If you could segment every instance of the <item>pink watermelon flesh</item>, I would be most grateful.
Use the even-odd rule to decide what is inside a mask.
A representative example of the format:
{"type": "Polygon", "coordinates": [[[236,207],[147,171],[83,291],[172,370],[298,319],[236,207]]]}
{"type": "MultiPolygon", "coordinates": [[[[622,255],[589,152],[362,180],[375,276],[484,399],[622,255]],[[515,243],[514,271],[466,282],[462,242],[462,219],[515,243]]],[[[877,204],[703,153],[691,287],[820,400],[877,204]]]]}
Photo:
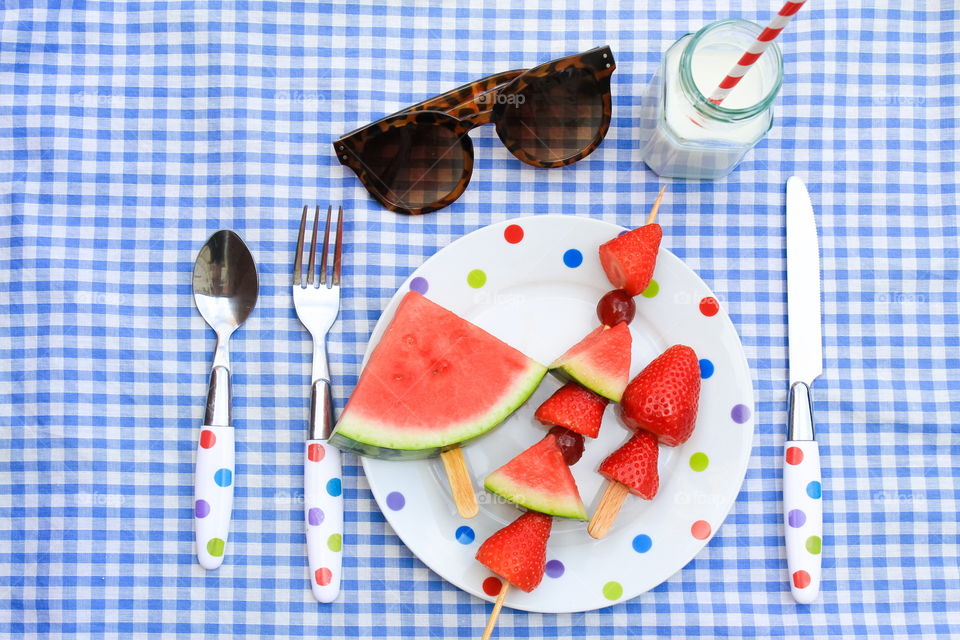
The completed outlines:
{"type": "Polygon", "coordinates": [[[612,327],[598,327],[553,362],[549,368],[562,379],[575,381],[584,387],[612,401],[619,402],[628,383],[631,358],[632,336],[625,322],[612,327]]]}
{"type": "Polygon", "coordinates": [[[525,508],[550,515],[585,520],[589,519],[573,476],[564,460],[561,450],[554,434],[548,434],[544,439],[524,451],[488,476],[483,483],[487,489],[525,508]]]}
{"type": "Polygon", "coordinates": [[[483,330],[412,290],[406,294],[363,370],[356,387],[331,437],[331,443],[344,450],[379,458],[420,458],[438,454],[440,450],[476,437],[495,427],[524,402],[538,385],[545,373],[545,367],[483,330]]]}

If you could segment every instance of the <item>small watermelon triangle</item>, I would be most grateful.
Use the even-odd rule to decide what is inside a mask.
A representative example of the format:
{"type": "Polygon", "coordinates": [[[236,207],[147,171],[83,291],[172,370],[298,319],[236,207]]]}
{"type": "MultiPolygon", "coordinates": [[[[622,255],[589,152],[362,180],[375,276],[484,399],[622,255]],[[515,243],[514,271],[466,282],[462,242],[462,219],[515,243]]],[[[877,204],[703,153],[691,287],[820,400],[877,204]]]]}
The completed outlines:
{"type": "Polygon", "coordinates": [[[528,509],[555,516],[587,520],[587,514],[574,478],[565,462],[555,435],[549,434],[544,439],[530,447],[489,475],[484,484],[488,490],[528,509]]]}
{"type": "Polygon", "coordinates": [[[631,359],[632,336],[625,322],[612,327],[601,326],[590,333],[553,362],[548,368],[564,380],[572,380],[595,393],[615,402],[619,402],[628,383],[631,359]]]}

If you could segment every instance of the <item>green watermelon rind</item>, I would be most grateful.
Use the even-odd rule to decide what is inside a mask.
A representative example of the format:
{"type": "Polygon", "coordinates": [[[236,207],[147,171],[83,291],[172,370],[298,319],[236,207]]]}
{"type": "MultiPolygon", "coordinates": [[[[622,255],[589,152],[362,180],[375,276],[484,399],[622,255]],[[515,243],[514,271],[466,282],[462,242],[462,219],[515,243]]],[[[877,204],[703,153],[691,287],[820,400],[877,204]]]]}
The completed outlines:
{"type": "Polygon", "coordinates": [[[556,362],[550,366],[550,372],[564,382],[575,382],[595,393],[615,402],[620,402],[626,386],[626,382],[621,383],[611,379],[585,362],[578,358],[574,358],[558,366],[556,362]]]}
{"type": "Polygon", "coordinates": [[[505,474],[495,471],[485,478],[484,485],[487,490],[528,509],[549,515],[586,521],[590,519],[581,500],[559,499],[542,492],[538,492],[525,488],[521,491],[514,482],[507,478],[505,474]]]}
{"type": "Polygon", "coordinates": [[[445,450],[483,435],[500,424],[532,395],[546,374],[547,368],[531,359],[526,371],[517,376],[509,391],[504,392],[499,403],[490,407],[487,412],[458,427],[445,428],[434,441],[422,432],[410,432],[406,438],[397,436],[405,429],[384,429],[382,422],[355,418],[354,411],[342,417],[330,438],[330,444],[342,450],[367,457],[382,459],[408,460],[433,457],[445,450]],[[393,435],[385,437],[385,432],[393,435]]]}

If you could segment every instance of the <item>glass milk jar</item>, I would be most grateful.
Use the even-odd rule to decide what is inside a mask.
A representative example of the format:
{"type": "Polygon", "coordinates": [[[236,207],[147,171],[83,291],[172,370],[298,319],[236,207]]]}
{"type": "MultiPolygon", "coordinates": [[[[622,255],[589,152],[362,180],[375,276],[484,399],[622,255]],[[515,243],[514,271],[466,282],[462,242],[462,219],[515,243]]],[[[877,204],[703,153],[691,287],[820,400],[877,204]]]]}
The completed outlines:
{"type": "Polygon", "coordinates": [[[641,155],[646,164],[661,177],[715,179],[728,175],[748,151],[760,141],[771,128],[773,121],[772,104],[781,86],[783,77],[781,51],[773,42],[719,106],[706,99],[762,31],[760,26],[746,20],[730,19],[709,24],[696,33],[683,36],[667,50],[643,97],[640,122],[641,155]]]}

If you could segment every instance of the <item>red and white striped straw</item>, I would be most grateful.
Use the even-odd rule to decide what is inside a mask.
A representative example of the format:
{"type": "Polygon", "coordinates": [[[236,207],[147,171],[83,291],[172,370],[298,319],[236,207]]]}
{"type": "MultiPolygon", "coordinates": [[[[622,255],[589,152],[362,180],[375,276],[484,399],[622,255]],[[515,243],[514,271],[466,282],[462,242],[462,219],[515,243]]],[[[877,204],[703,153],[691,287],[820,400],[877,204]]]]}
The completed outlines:
{"type": "Polygon", "coordinates": [[[807,0],[798,0],[787,2],[725,77],[710,97],[709,101],[718,105],[723,101],[755,62],[760,58],[770,45],[804,4],[807,0]]]}

